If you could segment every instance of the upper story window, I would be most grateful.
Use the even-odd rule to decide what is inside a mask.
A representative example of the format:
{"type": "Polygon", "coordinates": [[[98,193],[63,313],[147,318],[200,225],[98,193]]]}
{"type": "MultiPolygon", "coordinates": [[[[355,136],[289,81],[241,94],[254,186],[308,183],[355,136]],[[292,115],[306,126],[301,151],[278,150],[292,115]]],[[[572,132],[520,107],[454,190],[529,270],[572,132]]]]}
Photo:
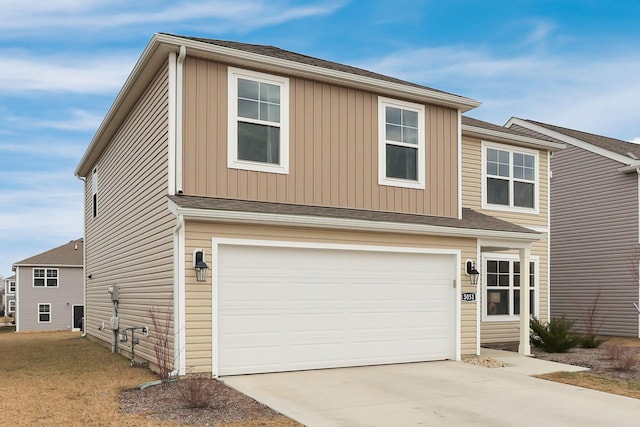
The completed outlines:
{"type": "Polygon", "coordinates": [[[483,200],[485,208],[507,209],[519,210],[529,212],[538,210],[538,154],[534,151],[522,149],[515,150],[506,146],[485,144],[483,148],[483,189],[484,196],[483,200]]]}
{"type": "Polygon", "coordinates": [[[52,268],[33,268],[33,287],[58,287],[58,269],[52,268]]]}
{"type": "Polygon", "coordinates": [[[425,109],[423,105],[380,97],[379,102],[379,147],[378,151],[379,165],[379,184],[384,185],[425,189],[425,109]]]}
{"type": "Polygon", "coordinates": [[[14,281],[9,281],[9,286],[8,293],[12,293],[11,294],[15,293],[16,286],[16,282],[14,281]]]}
{"type": "Polygon", "coordinates": [[[229,97],[228,150],[228,167],[233,168],[287,174],[289,166],[289,82],[287,78],[229,67],[228,88],[229,97]]]}
{"type": "Polygon", "coordinates": [[[98,185],[98,176],[97,169],[94,169],[92,173],[92,214],[94,218],[97,216],[97,207],[98,199],[97,201],[98,185]]]}

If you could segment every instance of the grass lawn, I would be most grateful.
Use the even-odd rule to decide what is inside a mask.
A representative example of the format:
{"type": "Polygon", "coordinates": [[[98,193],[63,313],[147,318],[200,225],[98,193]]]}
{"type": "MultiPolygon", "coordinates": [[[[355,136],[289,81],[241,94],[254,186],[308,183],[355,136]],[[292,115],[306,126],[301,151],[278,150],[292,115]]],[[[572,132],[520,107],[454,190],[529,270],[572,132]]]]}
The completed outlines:
{"type": "Polygon", "coordinates": [[[14,333],[13,327],[0,327],[0,379],[4,397],[0,402],[0,410],[3,425],[76,426],[174,426],[179,424],[147,419],[140,415],[121,414],[116,397],[120,391],[157,378],[151,371],[139,368],[130,368],[128,359],[116,354],[112,354],[110,350],[80,337],[80,332],[14,333]]]}

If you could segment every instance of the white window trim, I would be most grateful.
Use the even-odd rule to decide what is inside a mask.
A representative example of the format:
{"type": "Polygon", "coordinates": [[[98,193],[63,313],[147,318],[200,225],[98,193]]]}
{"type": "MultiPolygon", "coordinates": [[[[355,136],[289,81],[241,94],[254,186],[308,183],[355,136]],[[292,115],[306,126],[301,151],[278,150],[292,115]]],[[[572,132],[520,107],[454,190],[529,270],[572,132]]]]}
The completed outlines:
{"type": "Polygon", "coordinates": [[[52,321],[52,304],[50,303],[38,303],[38,307],[37,316],[38,323],[51,323],[52,321]],[[48,315],[49,313],[49,320],[47,321],[41,321],[40,318],[40,313],[41,315],[40,308],[42,306],[49,306],[49,310],[48,315]]]}
{"type": "Polygon", "coordinates": [[[420,189],[425,189],[426,148],[425,145],[425,105],[413,103],[382,97],[378,97],[378,181],[379,185],[420,189]],[[390,106],[407,110],[418,112],[418,155],[417,153],[418,162],[417,181],[395,178],[390,178],[386,176],[386,124],[386,106],[390,106]]]}
{"type": "MultiPolygon", "coordinates": [[[[532,214],[539,214],[540,199],[539,194],[539,180],[540,176],[539,155],[539,151],[525,148],[490,142],[482,141],[481,146],[481,181],[482,203],[482,209],[490,210],[514,212],[532,214]],[[492,204],[487,203],[487,185],[486,156],[487,148],[491,148],[510,152],[511,160],[513,153],[520,153],[534,156],[535,177],[534,182],[534,208],[530,208],[492,204]]],[[[510,204],[513,205],[513,200],[512,187],[510,183],[510,204]]],[[[511,161],[510,166],[510,176],[512,171],[513,165],[511,161]]],[[[512,183],[514,179],[511,175],[509,179],[512,183]]]]}
{"type": "MultiPolygon", "coordinates": [[[[481,280],[482,290],[481,318],[483,322],[511,322],[520,320],[520,315],[487,315],[487,273],[486,264],[487,260],[510,261],[520,261],[519,255],[515,254],[491,253],[482,253],[482,276],[481,280]]],[[[539,271],[539,256],[530,256],[529,261],[534,263],[534,282],[535,288],[533,305],[535,310],[530,315],[539,317],[540,282],[539,271]]],[[[509,287],[510,292],[513,288],[509,287]]]]}
{"type": "Polygon", "coordinates": [[[274,173],[285,174],[289,174],[289,78],[240,69],[232,67],[228,67],[228,139],[227,143],[228,163],[228,168],[274,173]],[[280,164],[271,164],[242,160],[238,160],[237,145],[237,125],[238,121],[237,112],[237,84],[238,78],[243,78],[251,80],[265,82],[279,86],[281,90],[280,99],[280,164]]]}
{"type": "Polygon", "coordinates": [[[60,278],[59,269],[57,268],[35,267],[34,266],[32,273],[32,287],[35,288],[58,288],[60,285],[60,278]],[[36,286],[35,283],[35,271],[36,269],[40,270],[44,270],[44,286],[36,286]],[[56,275],[56,286],[49,286],[47,282],[47,277],[48,279],[47,272],[51,270],[55,270],[57,272],[56,275]]]}
{"type": "Polygon", "coordinates": [[[8,286],[7,292],[8,296],[9,294],[11,295],[15,294],[16,282],[12,280],[13,281],[9,281],[8,286]],[[11,289],[13,286],[13,292],[11,289]]]}

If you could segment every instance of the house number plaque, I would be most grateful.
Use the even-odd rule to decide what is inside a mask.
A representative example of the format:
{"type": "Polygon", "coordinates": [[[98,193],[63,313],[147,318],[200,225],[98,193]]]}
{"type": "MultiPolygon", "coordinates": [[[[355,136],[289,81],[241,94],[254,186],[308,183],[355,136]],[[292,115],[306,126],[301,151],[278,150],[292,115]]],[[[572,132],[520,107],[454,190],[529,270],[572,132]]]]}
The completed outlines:
{"type": "Polygon", "coordinates": [[[472,292],[465,292],[461,294],[462,296],[462,301],[465,302],[475,302],[476,300],[476,293],[472,292]]]}

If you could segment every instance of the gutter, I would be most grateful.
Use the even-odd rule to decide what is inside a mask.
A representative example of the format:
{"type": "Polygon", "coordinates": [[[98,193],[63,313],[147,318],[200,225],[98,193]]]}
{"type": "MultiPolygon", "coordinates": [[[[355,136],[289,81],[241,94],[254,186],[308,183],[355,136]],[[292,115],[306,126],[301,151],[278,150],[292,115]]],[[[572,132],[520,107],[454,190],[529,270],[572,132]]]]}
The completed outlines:
{"type": "Polygon", "coordinates": [[[174,341],[174,369],[171,374],[184,375],[186,372],[186,338],[185,334],[186,328],[185,312],[186,308],[186,290],[184,266],[185,260],[185,240],[184,235],[185,227],[185,223],[183,215],[173,212],[176,216],[176,224],[173,231],[173,247],[174,295],[173,301],[174,341]]]}
{"type": "Polygon", "coordinates": [[[553,151],[561,150],[566,148],[566,144],[562,144],[549,141],[546,141],[530,137],[516,135],[509,133],[505,133],[494,130],[477,127],[463,124],[462,127],[463,132],[472,135],[476,135],[482,137],[489,137],[500,140],[499,142],[503,142],[511,144],[515,141],[521,143],[521,145],[538,149],[542,148],[546,150],[553,151]]]}
{"type": "Polygon", "coordinates": [[[186,46],[180,46],[176,69],[176,121],[175,129],[176,157],[176,190],[177,194],[183,194],[183,176],[182,172],[183,166],[183,146],[182,142],[183,138],[183,84],[184,62],[186,55],[186,46]]]}

